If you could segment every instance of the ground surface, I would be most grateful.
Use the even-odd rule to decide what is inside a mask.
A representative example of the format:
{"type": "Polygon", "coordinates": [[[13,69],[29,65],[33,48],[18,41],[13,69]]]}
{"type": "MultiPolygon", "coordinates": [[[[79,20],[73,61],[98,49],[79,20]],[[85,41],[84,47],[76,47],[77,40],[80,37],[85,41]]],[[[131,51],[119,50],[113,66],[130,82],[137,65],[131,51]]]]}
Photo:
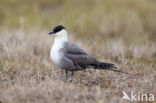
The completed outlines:
{"type": "MultiPolygon", "coordinates": [[[[0,59],[1,57],[0,66],[0,100],[4,103],[12,103],[13,100],[16,103],[32,103],[36,102],[41,103],[55,103],[62,102],[60,103],[68,102],[72,103],[74,102],[81,103],[87,102],[94,103],[99,101],[110,102],[128,102],[126,101],[121,101],[122,93],[123,90],[128,93],[132,92],[151,93],[156,94],[156,78],[155,57],[156,49],[154,44],[148,42],[140,45],[136,46],[132,44],[128,46],[124,44],[122,40],[113,40],[102,42],[101,45],[98,45],[99,40],[91,41],[84,41],[83,40],[81,44],[76,41],[78,44],[91,54],[98,58],[102,61],[111,62],[115,63],[121,70],[126,71],[130,73],[129,75],[117,73],[109,71],[105,71],[89,69],[85,71],[76,72],[75,77],[71,82],[70,78],[67,82],[65,79],[65,72],[57,68],[50,60],[49,56],[49,52],[52,42],[52,37],[48,36],[47,32],[42,32],[34,34],[33,36],[30,32],[28,37],[25,32],[19,31],[13,31],[14,34],[0,39],[0,48],[1,52],[0,59]]],[[[71,39],[74,40],[74,38],[71,39]]]]}
{"type": "Polygon", "coordinates": [[[128,0],[93,0],[92,2],[88,0],[73,2],[73,0],[62,1],[64,0],[53,1],[45,0],[44,2],[40,0],[31,2],[27,1],[21,2],[17,0],[0,0],[0,17],[2,21],[0,24],[0,96],[0,103],[129,103],[129,101],[120,99],[123,95],[122,92],[125,91],[129,96],[131,92],[138,93],[153,93],[156,97],[156,20],[156,8],[154,0],[134,0],[136,1],[128,0]],[[51,61],[49,56],[51,47],[54,39],[47,34],[54,26],[59,24],[66,26],[69,33],[69,39],[72,43],[76,43],[88,53],[101,61],[111,62],[117,65],[119,69],[131,73],[129,74],[123,74],[105,70],[100,70],[88,69],[84,71],[75,72],[75,78],[67,81],[65,79],[65,72],[56,67],[51,61]],[[11,6],[16,5],[18,6],[11,6]]]}

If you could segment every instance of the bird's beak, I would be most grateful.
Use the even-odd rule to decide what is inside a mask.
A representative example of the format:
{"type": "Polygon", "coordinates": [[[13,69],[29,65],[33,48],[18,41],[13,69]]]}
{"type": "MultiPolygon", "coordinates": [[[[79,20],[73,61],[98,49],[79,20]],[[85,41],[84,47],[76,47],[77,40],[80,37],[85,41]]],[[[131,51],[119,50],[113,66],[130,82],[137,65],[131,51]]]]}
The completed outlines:
{"type": "Polygon", "coordinates": [[[54,34],[54,32],[49,32],[49,36],[50,35],[54,34]]]}

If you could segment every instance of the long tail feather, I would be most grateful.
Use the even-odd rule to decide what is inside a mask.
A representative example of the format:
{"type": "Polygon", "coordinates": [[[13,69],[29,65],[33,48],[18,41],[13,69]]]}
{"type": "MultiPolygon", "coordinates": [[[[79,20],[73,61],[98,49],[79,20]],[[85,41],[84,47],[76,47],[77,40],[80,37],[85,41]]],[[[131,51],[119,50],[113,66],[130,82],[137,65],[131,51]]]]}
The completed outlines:
{"type": "Polygon", "coordinates": [[[119,70],[110,68],[106,69],[109,70],[121,73],[128,74],[129,74],[129,73],[119,70]]]}
{"type": "Polygon", "coordinates": [[[98,66],[97,70],[98,69],[100,69],[100,68],[109,70],[122,73],[126,74],[130,74],[128,73],[117,69],[113,69],[113,68],[117,68],[114,64],[110,63],[105,63],[101,62],[98,66]]]}

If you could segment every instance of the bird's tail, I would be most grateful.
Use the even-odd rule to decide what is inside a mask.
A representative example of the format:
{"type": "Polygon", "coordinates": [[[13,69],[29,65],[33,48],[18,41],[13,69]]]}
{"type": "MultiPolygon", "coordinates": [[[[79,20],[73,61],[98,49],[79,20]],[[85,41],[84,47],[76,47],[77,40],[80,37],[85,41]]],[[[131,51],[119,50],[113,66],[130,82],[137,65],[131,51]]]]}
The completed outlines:
{"type": "Polygon", "coordinates": [[[97,65],[99,66],[95,66],[95,69],[105,69],[113,71],[122,73],[129,74],[129,73],[116,69],[118,68],[113,64],[111,63],[107,63],[101,62],[97,65]]]}

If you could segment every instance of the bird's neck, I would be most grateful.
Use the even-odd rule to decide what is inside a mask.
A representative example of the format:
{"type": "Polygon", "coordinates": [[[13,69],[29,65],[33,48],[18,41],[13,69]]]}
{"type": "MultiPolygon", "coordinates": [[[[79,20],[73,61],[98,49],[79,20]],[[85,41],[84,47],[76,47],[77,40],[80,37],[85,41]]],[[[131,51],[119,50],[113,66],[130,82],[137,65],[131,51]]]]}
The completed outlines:
{"type": "Polygon", "coordinates": [[[61,36],[56,36],[54,42],[55,43],[59,44],[57,43],[61,44],[60,43],[68,42],[68,40],[67,35],[59,35],[61,36]]]}

